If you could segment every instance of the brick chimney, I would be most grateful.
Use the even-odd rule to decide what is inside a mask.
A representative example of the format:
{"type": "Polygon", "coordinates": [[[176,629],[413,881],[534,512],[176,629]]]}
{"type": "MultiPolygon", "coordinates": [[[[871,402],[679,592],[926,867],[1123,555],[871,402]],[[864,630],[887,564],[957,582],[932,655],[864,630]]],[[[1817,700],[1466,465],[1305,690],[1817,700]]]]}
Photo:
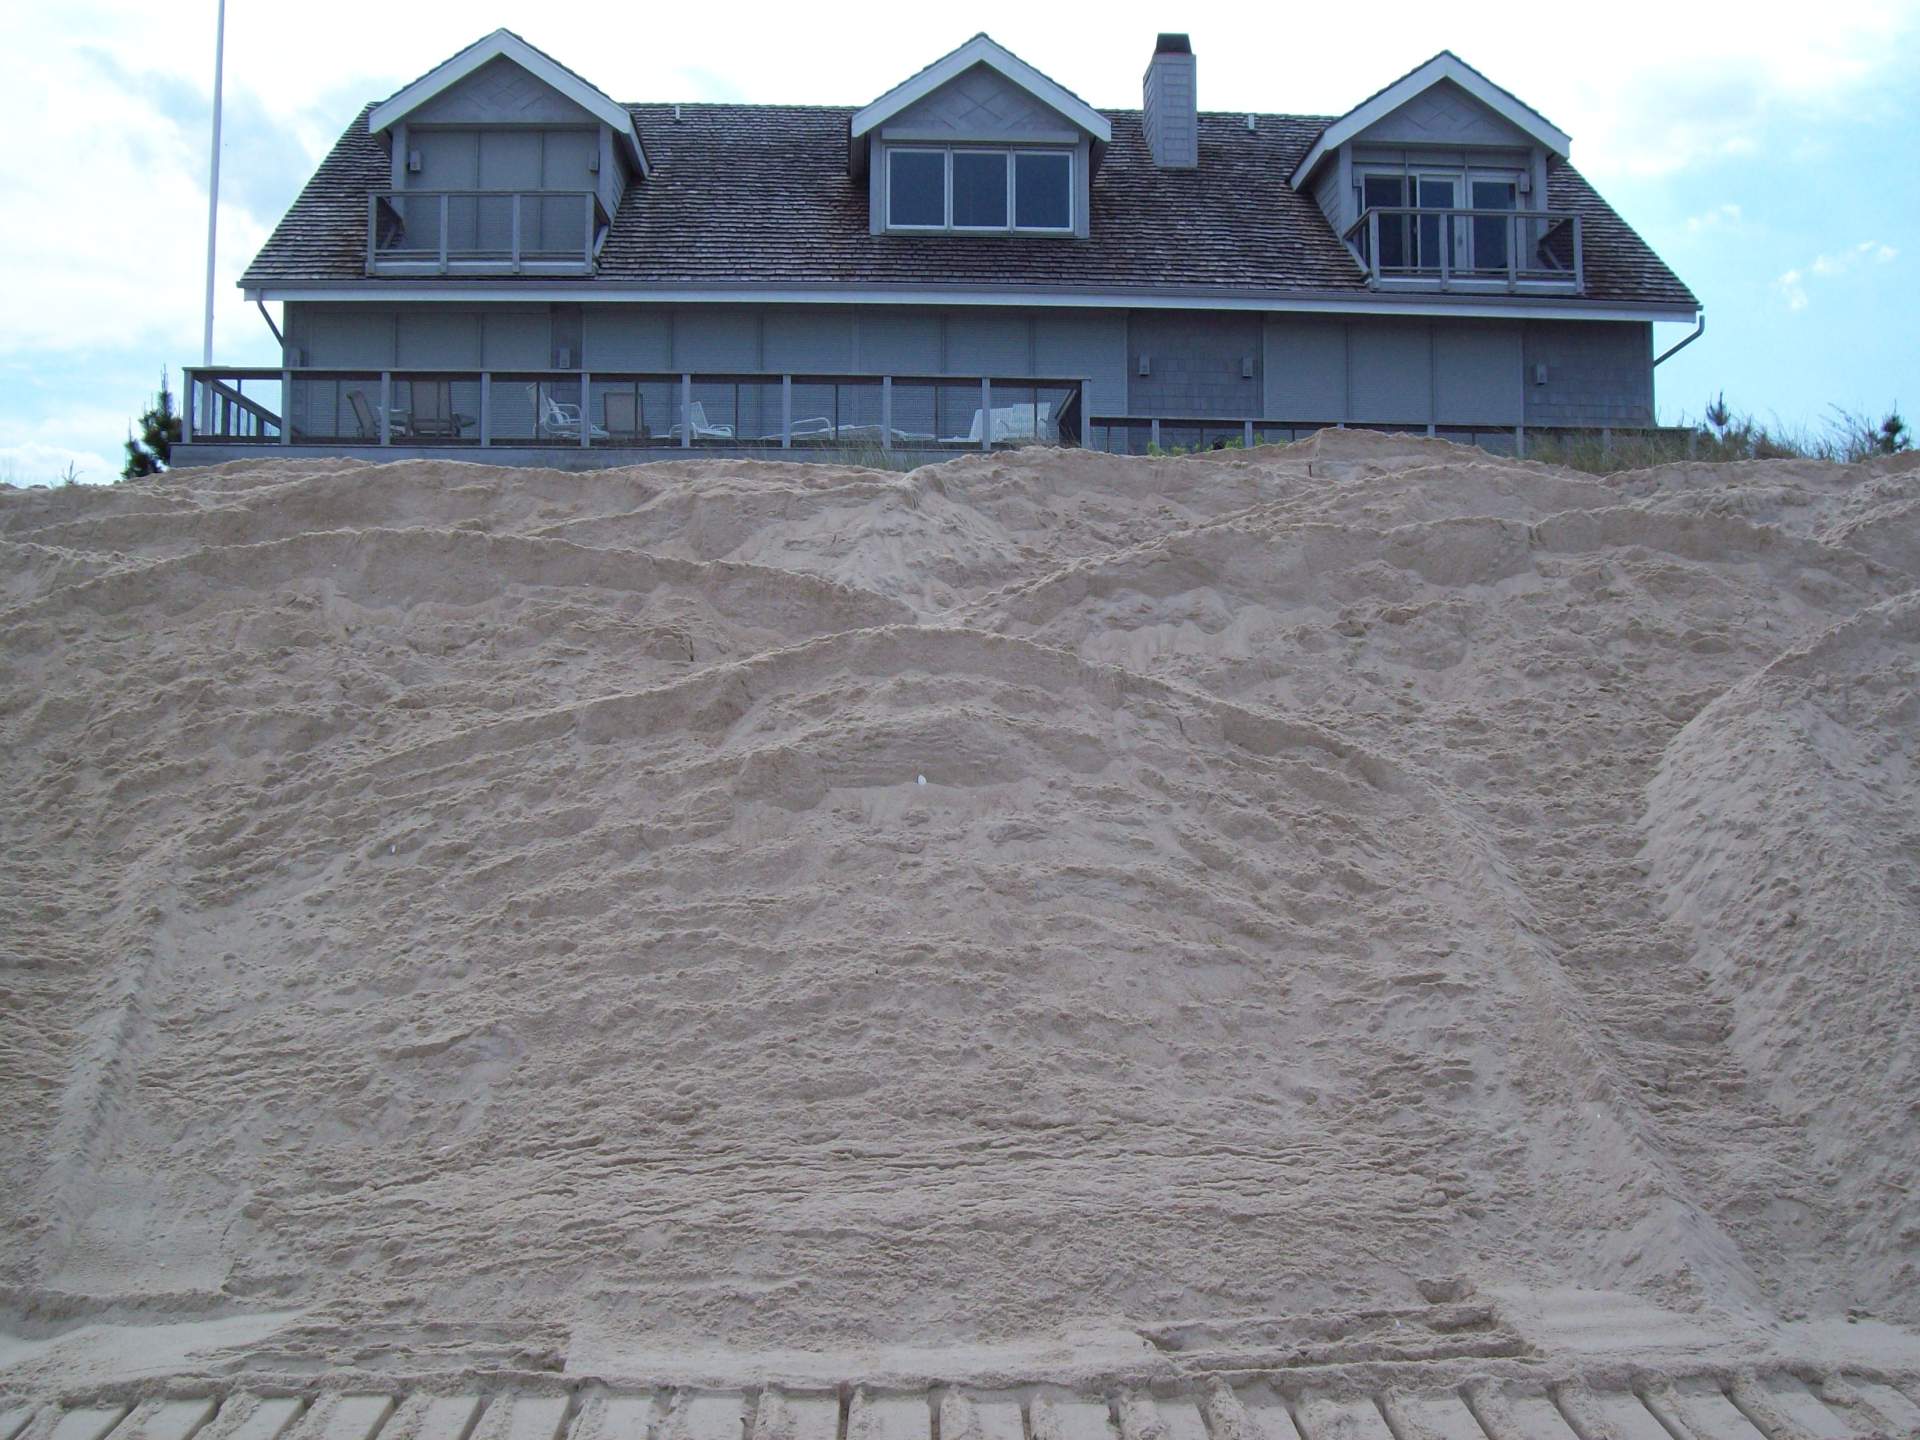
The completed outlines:
{"type": "Polygon", "coordinates": [[[1198,159],[1196,62],[1187,33],[1163,33],[1158,36],[1154,54],[1143,78],[1144,129],[1153,161],[1161,168],[1196,168],[1198,159]]]}

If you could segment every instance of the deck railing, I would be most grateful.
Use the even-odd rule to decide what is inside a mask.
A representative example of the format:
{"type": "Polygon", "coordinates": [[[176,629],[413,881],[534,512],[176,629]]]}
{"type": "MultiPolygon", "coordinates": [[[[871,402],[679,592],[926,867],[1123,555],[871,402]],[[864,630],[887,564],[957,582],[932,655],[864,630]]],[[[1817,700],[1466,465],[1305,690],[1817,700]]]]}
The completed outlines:
{"type": "Polygon", "coordinates": [[[1077,378],[801,373],[604,372],[583,370],[291,369],[188,367],[182,443],[357,448],[498,448],[576,446],[581,448],[983,450],[1036,443],[1080,444],[1085,380],[1077,378]]]}
{"type": "Polygon", "coordinates": [[[500,191],[496,190],[378,190],[367,197],[367,273],[389,275],[456,274],[591,274],[603,216],[596,193],[587,190],[500,191]]]}
{"type": "Polygon", "coordinates": [[[1375,284],[1387,288],[1410,288],[1581,293],[1583,286],[1581,218],[1573,212],[1534,210],[1439,209],[1377,207],[1366,210],[1345,233],[1347,242],[1369,272],[1375,284]]]}
{"type": "Polygon", "coordinates": [[[1302,418],[1195,418],[1095,415],[1087,421],[1085,447],[1106,453],[1141,455],[1174,455],[1210,450],[1287,444],[1325,430],[1348,428],[1431,437],[1475,446],[1496,454],[1527,455],[1530,440],[1592,437],[1605,449],[1612,445],[1614,436],[1668,436],[1686,440],[1695,433],[1687,427],[1566,425],[1529,425],[1489,420],[1479,424],[1456,421],[1444,423],[1348,421],[1302,418]]]}

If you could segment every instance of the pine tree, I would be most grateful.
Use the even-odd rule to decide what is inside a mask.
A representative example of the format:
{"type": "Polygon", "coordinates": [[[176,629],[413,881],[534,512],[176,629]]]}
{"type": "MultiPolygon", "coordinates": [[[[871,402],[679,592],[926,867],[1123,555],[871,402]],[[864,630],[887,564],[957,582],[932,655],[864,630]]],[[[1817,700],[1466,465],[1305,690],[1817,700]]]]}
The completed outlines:
{"type": "Polygon", "coordinates": [[[175,410],[166,372],[163,368],[161,386],[155,403],[138,418],[141,435],[137,439],[130,435],[126,442],[127,459],[121,478],[136,479],[158,474],[167,468],[172,445],[181,438],[182,422],[175,410]]]}

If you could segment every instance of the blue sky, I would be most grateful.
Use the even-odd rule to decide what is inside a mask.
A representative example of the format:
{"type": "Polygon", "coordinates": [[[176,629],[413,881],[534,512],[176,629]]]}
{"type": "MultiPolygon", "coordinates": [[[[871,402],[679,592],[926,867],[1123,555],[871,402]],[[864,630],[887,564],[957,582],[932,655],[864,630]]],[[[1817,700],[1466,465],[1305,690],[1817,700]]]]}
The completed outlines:
{"type": "MultiPolygon", "coordinates": [[[[351,116],[495,25],[510,25],[621,99],[864,102],[981,28],[1099,106],[1133,106],[1156,30],[1183,26],[1193,35],[1204,109],[1338,113],[1442,47],[1454,49],[1573,134],[1575,162],[1702,297],[1708,334],[1658,372],[1662,419],[1696,416],[1715,392],[1766,420],[1817,427],[1834,405],[1876,417],[1897,402],[1920,413],[1920,358],[1914,297],[1920,274],[1920,204],[1910,174],[1920,123],[1911,77],[1920,1],[1827,0],[1813,25],[1807,6],[1617,1],[1597,25],[1590,7],[1550,7],[1516,27],[1507,8],[1374,4],[1361,28],[1346,7],[1109,3],[1092,26],[1084,8],[979,2],[958,18],[921,7],[842,5],[826,25],[817,6],[639,7],[588,0],[542,10],[478,0],[457,7],[328,0],[326,24],[274,0],[230,0],[215,357],[236,364],[273,362],[269,330],[231,284],[351,116]]],[[[166,369],[199,357],[214,1],[72,0],[9,18],[15,54],[35,57],[0,100],[4,133],[44,142],[3,147],[0,186],[12,224],[0,229],[0,480],[108,479],[118,470],[125,431],[166,369]]]]}

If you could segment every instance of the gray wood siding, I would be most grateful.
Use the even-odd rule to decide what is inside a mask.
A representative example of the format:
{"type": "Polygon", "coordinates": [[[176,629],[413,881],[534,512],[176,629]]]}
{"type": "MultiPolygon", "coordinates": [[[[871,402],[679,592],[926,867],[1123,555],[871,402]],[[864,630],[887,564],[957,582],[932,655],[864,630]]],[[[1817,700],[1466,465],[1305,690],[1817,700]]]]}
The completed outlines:
{"type": "Polygon", "coordinates": [[[674,324],[673,367],[678,370],[719,372],[761,370],[760,312],[753,309],[718,307],[690,307],[675,311],[674,324]]]}
{"type": "Polygon", "coordinates": [[[847,373],[854,370],[854,318],[847,310],[768,311],[764,320],[763,345],[767,368],[787,372],[847,373]]]}
{"type": "MultiPolygon", "coordinates": [[[[592,371],[1041,375],[1088,380],[1087,414],[1439,426],[1643,426],[1653,421],[1652,330],[1644,322],[1570,322],[1229,315],[1196,312],[893,310],[877,307],[657,307],[634,305],[443,307],[296,302],[286,310],[287,363],[316,368],[546,369],[558,343],[581,344],[579,362],[592,371]],[[1240,373],[1247,356],[1256,360],[1251,380],[1240,373]],[[1144,352],[1153,374],[1136,375],[1144,352]]],[[[963,430],[970,416],[954,413],[940,421],[963,430]]]]}
{"type": "Polygon", "coordinates": [[[1015,140],[1040,136],[1065,138],[1078,132],[1072,123],[985,64],[975,65],[886,122],[880,131],[883,137],[1015,140]]]}
{"type": "Polygon", "coordinates": [[[439,367],[463,369],[480,369],[482,353],[482,316],[474,311],[453,311],[435,309],[403,309],[398,314],[396,364],[402,368],[439,367]]]}
{"type": "Polygon", "coordinates": [[[947,318],[943,370],[948,373],[1014,376],[1032,374],[1032,323],[1023,312],[956,313],[947,318]]]}
{"type": "Polygon", "coordinates": [[[672,368],[672,316],[665,310],[636,307],[587,307],[583,319],[584,365],[591,370],[607,372],[619,371],[666,372],[672,368]]]}
{"type": "Polygon", "coordinates": [[[1442,81],[1418,95],[1354,137],[1357,144],[1407,144],[1453,146],[1497,146],[1531,149],[1532,139],[1451,81],[1442,81]]]}
{"type": "Polygon", "coordinates": [[[927,312],[873,310],[856,313],[855,370],[876,373],[932,374],[941,371],[943,356],[941,316],[927,312]]]}
{"type": "Polygon", "coordinates": [[[410,125],[491,123],[495,124],[596,124],[593,116],[512,61],[503,57],[494,59],[408,114],[410,125]]]}
{"type": "Polygon", "coordinates": [[[1434,420],[1431,327],[1425,322],[1382,318],[1355,324],[1349,330],[1350,421],[1361,424],[1423,424],[1434,420]]]}
{"type": "Polygon", "coordinates": [[[1082,378],[1089,381],[1085,402],[1087,415],[1124,414],[1127,401],[1127,331],[1125,315],[1111,312],[1058,312],[1037,314],[1034,320],[1034,357],[1036,374],[1052,378],[1082,378]]]}
{"type": "Polygon", "coordinates": [[[1252,315],[1138,311],[1129,317],[1127,367],[1129,389],[1128,414],[1177,417],[1254,416],[1261,404],[1261,317],[1252,315]],[[1149,375],[1139,375],[1141,356],[1147,358],[1149,375]],[[1242,373],[1247,359],[1254,360],[1251,377],[1242,373]]]}
{"type": "Polygon", "coordinates": [[[1523,420],[1523,401],[1521,392],[1522,328],[1518,322],[1437,323],[1433,324],[1436,412],[1437,423],[1515,425],[1523,420]]]}
{"type": "Polygon", "coordinates": [[[1525,419],[1529,425],[1632,426],[1652,424],[1654,411],[1651,325],[1644,322],[1571,322],[1529,321],[1525,327],[1525,419]],[[1538,383],[1537,368],[1545,366],[1545,384],[1538,383]]]}
{"type": "Polygon", "coordinates": [[[1347,416],[1347,326],[1342,319],[1284,316],[1270,318],[1265,324],[1262,418],[1301,421],[1343,421],[1347,416]]]}

